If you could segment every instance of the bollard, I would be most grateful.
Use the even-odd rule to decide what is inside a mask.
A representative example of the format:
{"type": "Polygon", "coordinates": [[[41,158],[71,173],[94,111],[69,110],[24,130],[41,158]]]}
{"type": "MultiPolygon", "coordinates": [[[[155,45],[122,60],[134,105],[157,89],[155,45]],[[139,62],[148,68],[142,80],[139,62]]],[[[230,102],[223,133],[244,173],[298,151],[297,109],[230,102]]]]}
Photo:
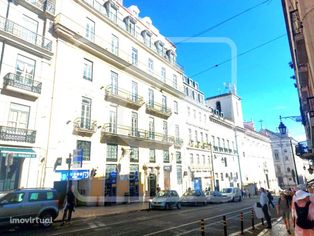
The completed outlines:
{"type": "Polygon", "coordinates": [[[254,219],[254,209],[252,209],[251,214],[252,230],[255,230],[254,219]]]}
{"type": "Polygon", "coordinates": [[[262,225],[264,226],[265,225],[264,222],[264,218],[261,218],[262,225]]]}
{"type": "Polygon", "coordinates": [[[224,236],[227,236],[227,225],[226,216],[223,216],[223,222],[224,232],[224,236]]]}
{"type": "Polygon", "coordinates": [[[241,212],[240,215],[241,229],[241,234],[242,236],[244,234],[243,230],[244,231],[243,216],[243,212],[241,212]]]}
{"type": "Polygon", "coordinates": [[[205,230],[204,223],[204,219],[201,219],[200,222],[200,226],[201,236],[205,236],[205,230]]]}

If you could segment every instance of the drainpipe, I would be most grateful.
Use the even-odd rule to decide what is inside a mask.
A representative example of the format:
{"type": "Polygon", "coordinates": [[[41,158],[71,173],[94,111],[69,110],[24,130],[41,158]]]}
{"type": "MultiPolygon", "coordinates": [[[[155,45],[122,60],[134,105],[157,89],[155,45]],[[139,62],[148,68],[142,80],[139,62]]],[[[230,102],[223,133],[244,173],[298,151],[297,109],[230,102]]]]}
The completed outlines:
{"type": "MultiPolygon", "coordinates": [[[[3,62],[4,52],[5,46],[5,42],[3,42],[2,45],[1,53],[0,58],[0,73],[1,75],[1,71],[3,62]]],[[[6,12],[5,23],[4,27],[6,27],[6,23],[9,15],[10,4],[12,1],[13,0],[8,0],[7,10],[6,12]]]]}

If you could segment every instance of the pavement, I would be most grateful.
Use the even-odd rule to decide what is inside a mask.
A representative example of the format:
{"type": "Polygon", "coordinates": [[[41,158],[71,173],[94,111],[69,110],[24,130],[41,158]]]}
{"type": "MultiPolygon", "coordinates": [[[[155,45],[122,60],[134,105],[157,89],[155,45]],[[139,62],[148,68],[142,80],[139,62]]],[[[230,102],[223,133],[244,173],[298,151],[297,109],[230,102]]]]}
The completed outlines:
{"type": "Polygon", "coordinates": [[[265,229],[258,234],[258,236],[282,236],[295,235],[294,233],[294,229],[292,226],[290,230],[291,232],[291,234],[290,235],[287,231],[283,220],[282,217],[280,217],[272,223],[272,229],[265,229]]]}

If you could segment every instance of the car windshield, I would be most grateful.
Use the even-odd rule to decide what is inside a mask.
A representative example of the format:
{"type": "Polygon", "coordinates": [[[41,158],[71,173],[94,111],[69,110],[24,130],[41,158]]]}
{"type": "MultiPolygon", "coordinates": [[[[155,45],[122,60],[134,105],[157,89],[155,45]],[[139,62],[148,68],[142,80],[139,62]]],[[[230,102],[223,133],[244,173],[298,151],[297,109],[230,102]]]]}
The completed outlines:
{"type": "Polygon", "coordinates": [[[157,197],[167,197],[169,195],[169,191],[160,191],[157,193],[157,197]]]}
{"type": "Polygon", "coordinates": [[[192,191],[188,191],[183,194],[183,196],[200,196],[201,195],[200,191],[190,190],[192,191]]]}
{"type": "Polygon", "coordinates": [[[222,193],[232,193],[233,191],[233,189],[231,188],[224,188],[222,191],[222,193]]]}

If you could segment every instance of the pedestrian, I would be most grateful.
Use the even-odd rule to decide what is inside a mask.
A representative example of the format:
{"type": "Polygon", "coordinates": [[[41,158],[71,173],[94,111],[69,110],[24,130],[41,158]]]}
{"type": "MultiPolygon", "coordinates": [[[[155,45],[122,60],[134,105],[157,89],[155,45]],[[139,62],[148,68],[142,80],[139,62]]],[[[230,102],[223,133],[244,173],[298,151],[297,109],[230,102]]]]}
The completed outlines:
{"type": "Polygon", "coordinates": [[[75,196],[73,192],[73,186],[71,186],[66,195],[66,197],[64,211],[62,219],[62,224],[60,225],[64,225],[65,219],[67,216],[67,221],[69,222],[71,221],[72,213],[73,212],[75,211],[75,196]]]}
{"type": "Polygon", "coordinates": [[[161,190],[159,186],[159,185],[158,183],[156,189],[156,190],[158,194],[161,190]]]}
{"type": "Polygon", "coordinates": [[[270,229],[272,228],[270,214],[269,216],[268,208],[268,204],[269,200],[268,199],[267,194],[264,188],[260,188],[260,204],[261,204],[264,215],[267,222],[267,228],[270,229]]]}
{"type": "Polygon", "coordinates": [[[278,199],[277,210],[277,215],[279,216],[281,215],[284,221],[286,228],[288,234],[291,234],[290,227],[290,222],[289,218],[290,214],[290,203],[287,196],[284,192],[281,192],[280,194],[280,198],[278,199]]]}
{"type": "Polygon", "coordinates": [[[268,203],[270,206],[271,204],[274,209],[275,207],[273,203],[273,197],[269,190],[267,190],[267,197],[269,202],[268,203]]]}
{"type": "Polygon", "coordinates": [[[311,194],[307,192],[302,190],[299,190],[295,193],[294,198],[294,208],[292,212],[294,218],[295,224],[295,235],[298,236],[314,236],[314,196],[311,196],[311,194]]]}

